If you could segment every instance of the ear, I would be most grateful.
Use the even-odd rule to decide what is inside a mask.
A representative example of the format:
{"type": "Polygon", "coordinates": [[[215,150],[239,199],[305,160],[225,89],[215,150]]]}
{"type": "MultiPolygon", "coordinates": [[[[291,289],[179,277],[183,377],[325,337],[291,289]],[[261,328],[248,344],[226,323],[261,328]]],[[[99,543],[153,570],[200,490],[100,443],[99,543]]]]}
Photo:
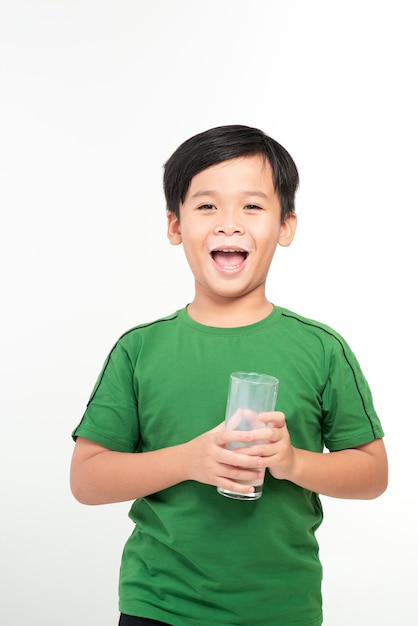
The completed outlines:
{"type": "Polygon", "coordinates": [[[178,245],[182,243],[181,231],[179,218],[175,216],[173,212],[167,212],[167,235],[169,240],[172,245],[178,245]]]}
{"type": "Polygon", "coordinates": [[[297,224],[297,218],[296,214],[292,213],[285,220],[280,226],[278,242],[279,246],[285,247],[289,246],[292,242],[295,235],[297,224]]]}

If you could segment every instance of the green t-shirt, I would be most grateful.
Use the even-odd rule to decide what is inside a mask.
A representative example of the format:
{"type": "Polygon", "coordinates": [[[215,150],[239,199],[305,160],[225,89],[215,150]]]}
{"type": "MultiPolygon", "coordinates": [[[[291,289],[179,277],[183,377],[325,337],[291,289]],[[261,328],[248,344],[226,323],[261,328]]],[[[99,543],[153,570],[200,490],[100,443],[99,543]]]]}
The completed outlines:
{"type": "MultiPolygon", "coordinates": [[[[343,339],[328,327],[276,306],[267,318],[249,326],[233,328],[210,327],[193,322],[184,308],[168,317],[136,327],[123,335],[110,352],[92,394],[86,412],[72,436],[83,436],[113,450],[133,453],[158,449],[183,443],[211,429],[223,420],[230,373],[239,370],[264,372],[280,379],[277,409],[284,411],[293,446],[321,453],[325,447],[332,451],[361,445],[383,436],[367,383],[353,354],[343,339]]],[[[239,626],[318,626],[322,623],[321,592],[322,572],[315,533],[322,520],[322,509],[318,495],[286,481],[274,479],[267,471],[261,499],[252,502],[232,500],[218,494],[215,487],[192,481],[186,481],[134,502],[130,512],[135,528],[124,549],[120,575],[120,609],[122,613],[155,619],[177,626],[239,626]]]]}

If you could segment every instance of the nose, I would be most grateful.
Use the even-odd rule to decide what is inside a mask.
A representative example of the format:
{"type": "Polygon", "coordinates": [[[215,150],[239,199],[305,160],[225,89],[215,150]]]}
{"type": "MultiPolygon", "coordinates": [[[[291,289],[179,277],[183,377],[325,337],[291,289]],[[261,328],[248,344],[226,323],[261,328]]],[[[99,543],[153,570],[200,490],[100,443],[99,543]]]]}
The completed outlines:
{"type": "Polygon", "coordinates": [[[240,234],[244,233],[244,227],[238,217],[233,211],[230,211],[220,215],[220,219],[215,228],[216,234],[224,234],[230,236],[236,234],[240,234]]]}

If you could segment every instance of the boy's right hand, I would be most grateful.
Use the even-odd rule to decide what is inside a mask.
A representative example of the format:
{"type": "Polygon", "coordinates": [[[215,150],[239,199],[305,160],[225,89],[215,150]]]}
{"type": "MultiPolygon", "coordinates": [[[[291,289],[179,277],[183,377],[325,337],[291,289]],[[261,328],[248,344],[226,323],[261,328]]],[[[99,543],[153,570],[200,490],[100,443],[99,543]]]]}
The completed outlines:
{"type": "Polygon", "coordinates": [[[226,444],[231,441],[246,443],[253,441],[252,432],[226,431],[223,423],[215,428],[185,443],[152,451],[138,453],[114,451],[88,439],[78,436],[74,449],[71,467],[71,488],[76,499],[85,504],[101,504],[126,501],[147,496],[187,480],[191,480],[236,491],[240,493],[251,493],[253,488],[235,481],[244,480],[257,480],[261,475],[260,471],[262,459],[258,456],[226,450],[226,444]]]}

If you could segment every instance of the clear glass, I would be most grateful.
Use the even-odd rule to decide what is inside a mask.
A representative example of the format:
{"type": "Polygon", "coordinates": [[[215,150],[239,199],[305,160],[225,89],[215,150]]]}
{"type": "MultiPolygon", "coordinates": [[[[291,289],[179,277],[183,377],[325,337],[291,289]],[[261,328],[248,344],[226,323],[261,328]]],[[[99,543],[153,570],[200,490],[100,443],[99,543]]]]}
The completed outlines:
{"type": "MultiPolygon", "coordinates": [[[[225,429],[247,431],[264,427],[266,423],[259,421],[259,414],[275,410],[279,380],[270,375],[253,372],[235,372],[230,375],[230,380],[225,419],[225,429]]],[[[221,488],[217,488],[218,493],[230,498],[242,500],[256,500],[262,496],[264,476],[256,481],[241,481],[245,484],[254,485],[254,492],[249,494],[242,494],[221,488]]],[[[233,442],[226,446],[231,449],[253,445],[260,442],[245,443],[233,442]]]]}

